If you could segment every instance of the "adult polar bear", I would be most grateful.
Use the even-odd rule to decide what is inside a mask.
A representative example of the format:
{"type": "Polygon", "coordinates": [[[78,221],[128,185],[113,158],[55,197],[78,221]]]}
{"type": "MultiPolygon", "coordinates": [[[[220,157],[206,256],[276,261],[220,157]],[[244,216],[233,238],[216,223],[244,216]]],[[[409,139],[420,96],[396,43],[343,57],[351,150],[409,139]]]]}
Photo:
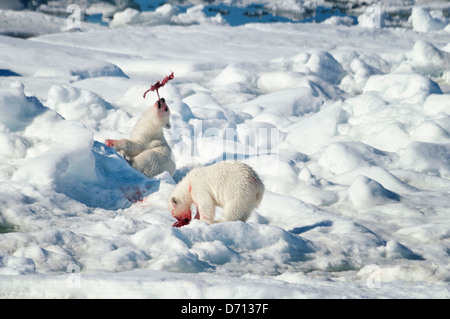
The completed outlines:
{"type": "Polygon", "coordinates": [[[116,140],[108,139],[104,142],[108,147],[112,147],[128,161],[130,165],[143,173],[149,177],[153,177],[167,170],[172,176],[177,168],[171,156],[171,150],[163,134],[163,128],[170,128],[170,111],[164,99],[165,98],[161,98],[143,114],[136,124],[129,139],[116,140]]]}
{"type": "Polygon", "coordinates": [[[246,221],[253,209],[258,206],[262,199],[264,191],[264,185],[254,170],[246,164],[235,161],[224,161],[207,166],[192,169],[175,188],[169,197],[168,206],[172,214],[178,221],[173,224],[174,227],[180,227],[189,223],[191,219],[191,204],[197,205],[197,214],[194,218],[204,220],[210,223],[218,222],[215,220],[215,207],[219,206],[223,208],[222,218],[218,221],[246,221]]]}

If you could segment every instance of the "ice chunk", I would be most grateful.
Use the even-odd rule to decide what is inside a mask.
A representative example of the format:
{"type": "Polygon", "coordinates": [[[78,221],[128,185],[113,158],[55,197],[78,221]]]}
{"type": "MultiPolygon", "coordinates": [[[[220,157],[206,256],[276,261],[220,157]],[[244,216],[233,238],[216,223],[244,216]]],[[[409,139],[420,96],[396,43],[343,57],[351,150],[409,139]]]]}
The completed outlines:
{"type": "Polygon", "coordinates": [[[345,75],[345,72],[340,64],[332,55],[327,52],[318,52],[311,55],[306,65],[312,72],[315,75],[319,77],[325,81],[332,84],[339,84],[341,80],[345,75]]]}
{"type": "Polygon", "coordinates": [[[371,28],[383,28],[385,25],[386,14],[385,12],[380,5],[376,4],[374,4],[367,7],[364,13],[359,16],[358,17],[358,25],[362,27],[371,28]]]}
{"type": "Polygon", "coordinates": [[[174,16],[178,13],[178,9],[174,6],[170,4],[164,4],[156,9],[154,12],[141,12],[138,10],[132,8],[128,8],[123,11],[115,13],[111,22],[110,23],[110,27],[119,27],[129,25],[136,25],[136,24],[148,26],[158,25],[165,24],[169,24],[174,16]]]}

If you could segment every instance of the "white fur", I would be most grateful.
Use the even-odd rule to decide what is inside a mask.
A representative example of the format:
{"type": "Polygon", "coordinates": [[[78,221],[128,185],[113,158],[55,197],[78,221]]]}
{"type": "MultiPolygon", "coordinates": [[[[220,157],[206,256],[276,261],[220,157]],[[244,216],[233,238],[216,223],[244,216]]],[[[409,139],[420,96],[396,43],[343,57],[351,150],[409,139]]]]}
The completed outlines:
{"type": "Polygon", "coordinates": [[[106,140],[105,143],[108,146],[113,147],[135,168],[143,173],[148,177],[152,177],[166,171],[173,175],[176,168],[175,164],[171,157],[171,150],[163,134],[163,128],[170,128],[170,111],[163,98],[160,102],[158,101],[144,113],[138,121],[133,130],[130,139],[116,140],[106,140]]]}
{"type": "Polygon", "coordinates": [[[175,188],[170,196],[168,201],[169,209],[174,217],[180,220],[191,220],[191,212],[190,208],[193,202],[197,207],[197,218],[204,220],[210,223],[216,222],[215,217],[215,206],[223,207],[222,219],[218,221],[246,221],[253,209],[258,206],[262,199],[264,191],[264,185],[254,170],[249,165],[234,161],[225,161],[191,170],[175,188]]]}

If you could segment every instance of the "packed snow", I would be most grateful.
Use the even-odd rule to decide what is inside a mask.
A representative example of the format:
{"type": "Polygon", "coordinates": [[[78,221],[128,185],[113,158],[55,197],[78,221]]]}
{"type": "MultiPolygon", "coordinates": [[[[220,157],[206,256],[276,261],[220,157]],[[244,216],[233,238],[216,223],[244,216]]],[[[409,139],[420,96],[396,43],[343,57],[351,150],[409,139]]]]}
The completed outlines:
{"type": "MultiPolygon", "coordinates": [[[[95,3],[85,10],[108,12],[111,18],[108,26],[81,21],[74,31],[65,19],[42,11],[13,11],[15,1],[0,10],[0,120],[0,298],[450,298],[450,42],[448,4],[437,0],[431,8],[420,2],[390,0],[381,7],[361,7],[357,25],[348,17],[332,17],[321,23],[248,23],[231,27],[220,13],[208,17],[197,2],[182,13],[175,4],[165,4],[150,12],[95,3]],[[175,221],[167,207],[167,199],[175,186],[190,169],[224,160],[239,160],[252,166],[267,187],[262,202],[246,222],[206,223],[197,219],[179,229],[171,226],[175,221]],[[175,78],[158,91],[171,109],[171,129],[164,130],[178,168],[173,177],[166,172],[151,179],[131,167],[115,150],[104,145],[105,139],[128,138],[140,115],[157,100],[156,93],[142,94],[154,83],[173,71],[175,78]],[[392,27],[384,23],[385,16],[403,5],[411,10],[404,27],[392,27]]],[[[283,3],[285,11],[310,9],[311,1],[266,2],[268,7],[283,3]]],[[[244,7],[252,1],[240,1],[244,7]]]]}

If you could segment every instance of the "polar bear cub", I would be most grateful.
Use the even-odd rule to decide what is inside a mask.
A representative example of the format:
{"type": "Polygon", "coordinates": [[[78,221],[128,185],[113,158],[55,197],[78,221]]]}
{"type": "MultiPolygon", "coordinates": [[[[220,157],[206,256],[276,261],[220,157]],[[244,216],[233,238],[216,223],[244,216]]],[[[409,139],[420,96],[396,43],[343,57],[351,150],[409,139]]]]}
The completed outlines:
{"type": "Polygon", "coordinates": [[[246,164],[235,161],[224,161],[207,166],[192,169],[175,188],[169,197],[168,204],[169,209],[174,217],[178,220],[173,226],[178,227],[188,224],[191,219],[191,205],[194,204],[197,208],[197,214],[195,218],[206,221],[210,223],[226,221],[246,221],[253,209],[258,206],[262,199],[264,191],[264,185],[254,170],[246,164]],[[222,218],[219,221],[215,220],[215,209],[216,205],[223,208],[222,218]]]}
{"type": "Polygon", "coordinates": [[[175,164],[171,156],[171,150],[163,134],[163,128],[170,128],[170,111],[164,99],[165,98],[161,98],[143,114],[136,124],[132,132],[130,139],[114,140],[108,139],[104,142],[108,147],[112,147],[128,161],[130,165],[143,173],[148,177],[152,177],[166,171],[173,175],[176,169],[175,164]]]}

